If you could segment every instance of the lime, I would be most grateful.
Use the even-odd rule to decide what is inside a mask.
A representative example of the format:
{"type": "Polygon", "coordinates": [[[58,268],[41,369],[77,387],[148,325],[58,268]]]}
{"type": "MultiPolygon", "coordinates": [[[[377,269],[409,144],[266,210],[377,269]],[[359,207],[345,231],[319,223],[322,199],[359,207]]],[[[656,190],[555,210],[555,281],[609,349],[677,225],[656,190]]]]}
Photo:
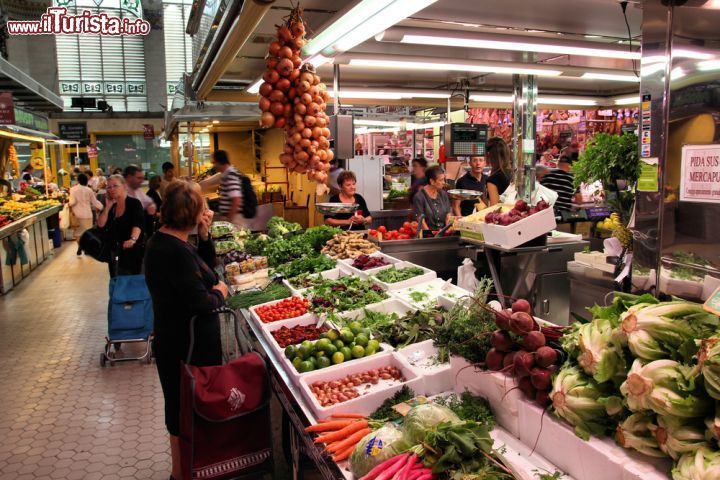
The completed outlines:
{"type": "Polygon", "coordinates": [[[319,350],[319,349],[315,351],[314,355],[313,355],[315,359],[317,359],[321,357],[326,355],[326,354],[323,350],[319,350]]]}
{"type": "Polygon", "coordinates": [[[309,341],[310,340],[306,340],[301,343],[301,346],[304,346],[306,349],[311,350],[313,347],[313,342],[309,341]]]}
{"type": "Polygon", "coordinates": [[[352,353],[350,348],[348,347],[342,347],[339,351],[343,356],[343,357],[347,359],[351,359],[352,357],[352,353]]]}
{"type": "Polygon", "coordinates": [[[356,345],[356,346],[352,348],[352,354],[353,358],[361,358],[365,356],[365,348],[359,345],[356,345]]]}
{"type": "Polygon", "coordinates": [[[371,334],[371,330],[368,328],[363,328],[361,332],[362,333],[366,335],[369,339],[372,335],[371,334]]]}
{"type": "Polygon", "coordinates": [[[323,339],[328,337],[328,333],[326,332],[322,332],[319,336],[319,338],[323,339]]]}
{"type": "Polygon", "coordinates": [[[338,339],[333,342],[334,346],[338,349],[340,349],[345,346],[344,342],[343,341],[338,339]]]}
{"type": "Polygon", "coordinates": [[[327,346],[331,345],[331,341],[328,339],[319,339],[315,344],[316,349],[319,350],[324,351],[327,346]]]}
{"type": "Polygon", "coordinates": [[[284,352],[287,359],[292,360],[297,356],[295,355],[297,355],[295,346],[291,345],[290,345],[286,347],[284,352]]]}
{"type": "Polygon", "coordinates": [[[336,330],[334,329],[327,331],[327,335],[326,335],[329,340],[334,341],[338,339],[339,337],[339,332],[336,330]]]}
{"type": "Polygon", "coordinates": [[[354,321],[349,324],[349,327],[353,334],[356,335],[362,331],[363,327],[361,323],[357,321],[354,321]]]}
{"type": "Polygon", "coordinates": [[[377,351],[377,349],[375,347],[368,345],[369,346],[365,347],[365,356],[370,356],[376,353],[377,351]]]}
{"type": "Polygon", "coordinates": [[[332,355],[332,360],[333,364],[339,364],[344,362],[345,361],[345,357],[342,352],[337,352],[332,355]]]}
{"type": "Polygon", "coordinates": [[[317,361],[315,357],[314,356],[310,356],[308,360],[312,365],[314,370],[317,366],[317,361]]]}
{"type": "Polygon", "coordinates": [[[356,344],[354,341],[352,342],[348,344],[347,345],[349,349],[350,347],[351,351],[356,345],[356,344]]]}
{"type": "Polygon", "coordinates": [[[338,349],[335,345],[329,344],[324,350],[325,353],[329,356],[331,356],[338,351],[338,349]]]}
{"type": "Polygon", "coordinates": [[[376,351],[380,349],[380,345],[379,341],[374,339],[371,339],[368,341],[367,348],[372,348],[376,351]]]}
{"type": "Polygon", "coordinates": [[[356,335],[355,340],[356,345],[359,345],[364,347],[368,345],[369,340],[367,336],[362,333],[358,333],[360,334],[356,335]]]}
{"type": "Polygon", "coordinates": [[[292,361],[292,363],[295,368],[295,369],[299,371],[300,366],[303,361],[299,356],[296,356],[292,361]]]}
{"type": "Polygon", "coordinates": [[[307,359],[311,354],[311,348],[308,347],[303,344],[301,344],[296,350],[296,355],[303,360],[307,359]]]}
{"type": "Polygon", "coordinates": [[[314,364],[310,361],[302,361],[299,366],[298,372],[302,373],[309,372],[314,370],[315,369],[314,364]]]}
{"type": "Polygon", "coordinates": [[[344,329],[340,331],[340,337],[343,342],[347,344],[348,343],[353,342],[354,338],[354,335],[351,330],[345,329],[344,329]]]}
{"type": "Polygon", "coordinates": [[[320,356],[322,357],[317,358],[317,368],[320,369],[324,368],[329,367],[331,363],[329,358],[325,356],[320,356]]]}

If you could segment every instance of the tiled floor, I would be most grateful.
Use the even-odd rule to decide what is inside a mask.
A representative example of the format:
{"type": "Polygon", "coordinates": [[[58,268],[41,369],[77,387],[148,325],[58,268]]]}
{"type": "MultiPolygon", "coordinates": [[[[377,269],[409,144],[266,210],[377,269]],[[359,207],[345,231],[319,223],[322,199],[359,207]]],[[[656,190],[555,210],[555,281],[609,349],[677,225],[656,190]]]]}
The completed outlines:
{"type": "Polygon", "coordinates": [[[154,365],[131,362],[107,368],[99,368],[99,356],[106,331],[106,311],[108,276],[106,266],[88,257],[76,257],[73,243],[68,243],[13,291],[0,299],[0,479],[26,480],[35,479],[168,479],[170,471],[168,446],[163,419],[163,399],[154,365]]]}

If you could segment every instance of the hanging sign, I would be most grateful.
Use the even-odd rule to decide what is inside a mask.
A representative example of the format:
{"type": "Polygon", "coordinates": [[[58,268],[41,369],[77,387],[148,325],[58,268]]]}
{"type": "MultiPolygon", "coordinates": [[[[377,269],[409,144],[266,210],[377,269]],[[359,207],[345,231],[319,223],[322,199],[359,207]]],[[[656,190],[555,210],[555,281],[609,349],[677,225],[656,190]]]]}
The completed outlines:
{"type": "Polygon", "coordinates": [[[15,113],[14,109],[12,93],[8,92],[2,92],[0,95],[0,125],[10,125],[15,124],[15,113]]]}
{"type": "Polygon", "coordinates": [[[720,203],[720,144],[712,145],[683,145],[682,152],[680,191],[680,201],[711,203],[720,203]]]}
{"type": "Polygon", "coordinates": [[[87,123],[85,122],[79,122],[75,123],[58,123],[58,127],[59,133],[60,138],[67,140],[82,140],[88,138],[87,123]]]}
{"type": "Polygon", "coordinates": [[[86,151],[88,158],[98,158],[98,152],[97,145],[95,144],[90,144],[86,147],[86,151]]]}
{"type": "Polygon", "coordinates": [[[153,140],[155,137],[154,129],[154,125],[150,124],[144,124],[143,127],[144,131],[143,136],[145,140],[153,140]]]}
{"type": "Polygon", "coordinates": [[[714,291],[714,292],[705,302],[703,306],[705,310],[710,312],[716,315],[720,315],[720,287],[714,291]]]}

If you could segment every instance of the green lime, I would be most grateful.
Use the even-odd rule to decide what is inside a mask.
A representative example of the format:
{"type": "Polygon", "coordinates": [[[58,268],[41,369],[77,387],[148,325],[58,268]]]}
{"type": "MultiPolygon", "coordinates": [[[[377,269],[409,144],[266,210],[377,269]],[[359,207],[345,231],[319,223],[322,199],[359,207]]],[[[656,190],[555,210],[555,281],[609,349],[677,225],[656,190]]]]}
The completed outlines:
{"type": "Polygon", "coordinates": [[[291,345],[290,345],[285,348],[284,352],[287,359],[292,360],[297,356],[295,355],[297,355],[295,346],[291,345]]]}
{"type": "Polygon", "coordinates": [[[302,361],[299,366],[299,372],[302,373],[313,371],[315,369],[314,364],[310,361],[302,361]]]}
{"type": "Polygon", "coordinates": [[[320,356],[322,357],[317,358],[317,368],[320,369],[324,368],[329,367],[331,363],[329,358],[325,356],[320,356]]]}
{"type": "Polygon", "coordinates": [[[344,362],[345,358],[345,357],[342,352],[337,352],[332,355],[332,360],[333,364],[339,364],[344,362]]]}
{"type": "Polygon", "coordinates": [[[363,328],[361,332],[362,333],[366,335],[369,339],[372,335],[371,334],[371,330],[368,328],[363,328]]]}
{"type": "Polygon", "coordinates": [[[313,356],[312,356],[307,360],[311,363],[313,367],[313,369],[317,368],[317,359],[313,356]]]}
{"type": "Polygon", "coordinates": [[[351,351],[356,345],[356,344],[354,341],[352,342],[348,344],[347,345],[349,349],[350,347],[351,351]]]}
{"type": "Polygon", "coordinates": [[[331,341],[328,339],[319,339],[315,344],[316,349],[324,351],[327,346],[331,344],[331,341]]]}
{"type": "Polygon", "coordinates": [[[312,350],[313,346],[313,342],[309,341],[310,340],[306,340],[301,343],[301,346],[303,346],[308,350],[312,350]]]}
{"type": "Polygon", "coordinates": [[[292,363],[295,368],[298,372],[303,361],[299,356],[296,356],[292,361],[292,363]]]}
{"type": "Polygon", "coordinates": [[[339,337],[339,332],[336,330],[334,329],[327,331],[327,335],[326,335],[329,340],[334,341],[338,339],[339,337]]]}
{"type": "Polygon", "coordinates": [[[326,356],[326,354],[323,350],[319,350],[319,349],[315,351],[314,355],[313,355],[315,359],[317,359],[323,356],[326,356]]]}
{"type": "Polygon", "coordinates": [[[364,347],[368,345],[369,340],[367,336],[365,334],[361,333],[357,335],[356,334],[355,341],[356,345],[359,345],[364,347]]]}
{"type": "Polygon", "coordinates": [[[367,348],[372,348],[376,351],[380,350],[380,345],[379,341],[374,339],[371,339],[368,341],[367,348]]]}
{"type": "Polygon", "coordinates": [[[338,339],[333,342],[334,346],[338,349],[340,349],[345,346],[344,342],[343,341],[338,339]]]}
{"type": "Polygon", "coordinates": [[[326,332],[322,332],[319,336],[319,338],[323,339],[328,337],[328,333],[326,332]]]}
{"type": "Polygon", "coordinates": [[[378,350],[374,347],[367,345],[369,346],[365,347],[365,356],[370,356],[376,353],[377,351],[378,350]]]}
{"type": "Polygon", "coordinates": [[[352,353],[350,348],[348,347],[344,347],[340,349],[339,352],[343,354],[344,358],[349,359],[353,358],[352,357],[352,353]]]}
{"type": "Polygon", "coordinates": [[[338,349],[335,345],[329,344],[324,350],[324,351],[327,355],[331,357],[332,355],[338,351],[338,349]]]}
{"type": "Polygon", "coordinates": [[[351,330],[345,329],[344,329],[340,331],[340,337],[343,342],[347,344],[348,343],[353,342],[354,338],[354,335],[351,330]]]}
{"type": "Polygon", "coordinates": [[[353,321],[348,325],[353,334],[357,335],[359,333],[363,330],[363,325],[358,321],[353,321]]]}
{"type": "Polygon", "coordinates": [[[303,360],[307,359],[311,354],[311,348],[308,347],[303,344],[300,345],[300,346],[296,348],[296,355],[303,360]]]}
{"type": "Polygon", "coordinates": [[[352,348],[352,354],[353,358],[361,358],[365,356],[365,351],[364,347],[358,345],[352,348]]]}

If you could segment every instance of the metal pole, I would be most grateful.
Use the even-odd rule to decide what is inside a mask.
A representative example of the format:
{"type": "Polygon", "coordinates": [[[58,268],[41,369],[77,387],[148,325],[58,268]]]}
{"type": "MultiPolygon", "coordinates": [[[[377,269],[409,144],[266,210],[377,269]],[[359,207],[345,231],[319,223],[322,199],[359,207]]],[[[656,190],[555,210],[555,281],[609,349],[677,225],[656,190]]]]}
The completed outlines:
{"type": "Polygon", "coordinates": [[[340,81],[340,65],[336,63],[333,66],[333,82],[334,104],[334,115],[339,115],[340,105],[339,85],[340,81]]]}
{"type": "Polygon", "coordinates": [[[535,185],[535,143],[537,95],[537,85],[535,76],[529,75],[513,75],[513,90],[514,94],[513,107],[513,140],[512,145],[515,175],[515,183],[518,193],[517,197],[529,202],[535,185]]]}

